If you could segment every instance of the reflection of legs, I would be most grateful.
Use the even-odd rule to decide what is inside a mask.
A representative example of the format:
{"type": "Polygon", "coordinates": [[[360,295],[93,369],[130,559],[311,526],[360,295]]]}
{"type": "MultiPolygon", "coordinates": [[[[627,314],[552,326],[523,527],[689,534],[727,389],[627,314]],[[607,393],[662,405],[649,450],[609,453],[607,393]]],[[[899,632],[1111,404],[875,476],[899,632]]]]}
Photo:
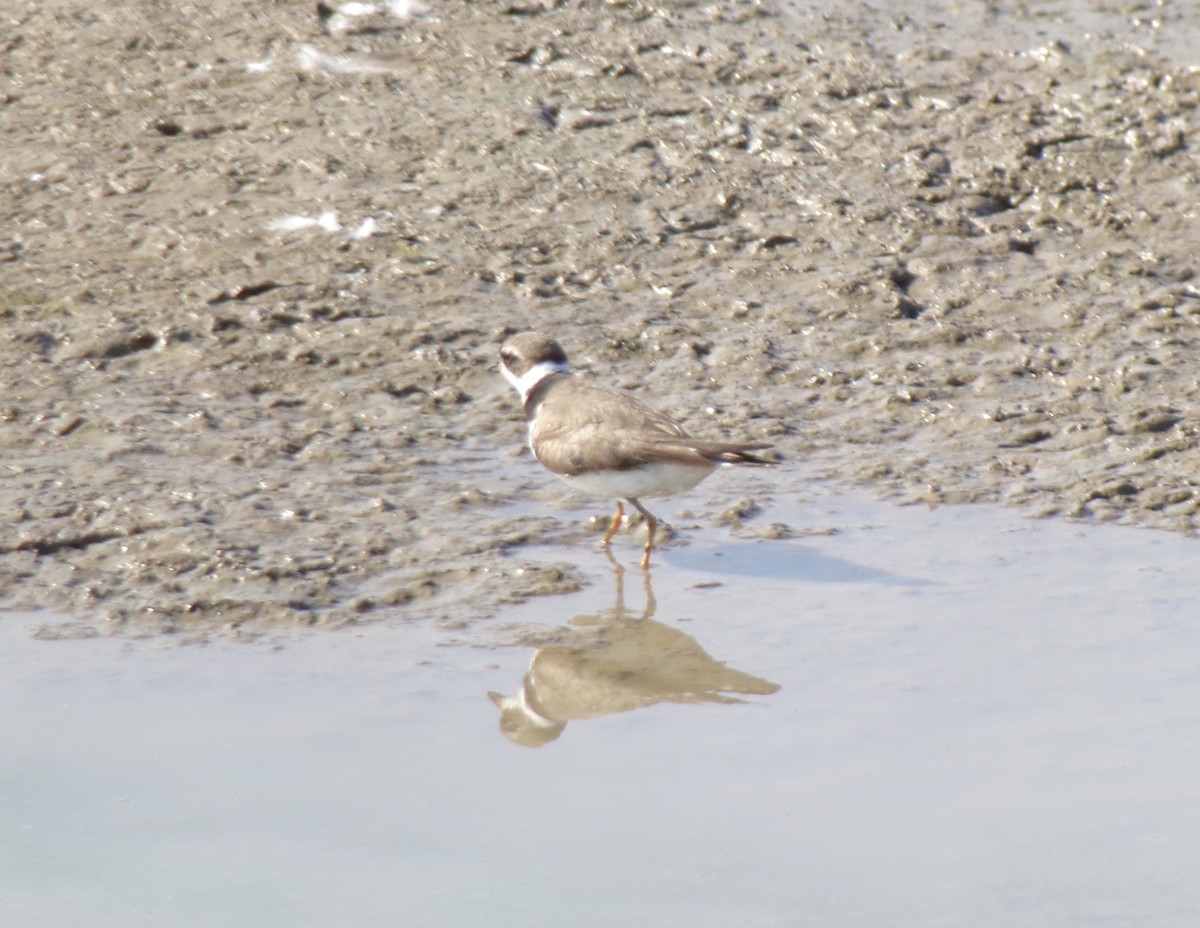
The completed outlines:
{"type": "Polygon", "coordinates": [[[640,566],[645,571],[649,566],[650,553],[653,547],[656,528],[658,523],[657,520],[637,499],[629,498],[628,501],[634,505],[647,522],[647,537],[640,566]]]}
{"type": "Polygon", "coordinates": [[[620,526],[623,515],[623,507],[619,498],[616,502],[616,508],[609,527],[602,540],[602,545],[606,551],[608,550],[609,542],[620,526]]]}
{"type": "Polygon", "coordinates": [[[652,618],[656,611],[656,601],[651,584],[651,572],[647,569],[642,572],[644,590],[646,598],[646,606],[642,618],[652,618]]]}
{"type": "MultiPolygon", "coordinates": [[[[626,608],[624,602],[624,578],[625,568],[618,562],[609,549],[605,547],[605,553],[614,571],[615,601],[612,613],[615,618],[621,619],[626,617],[626,608]]],[[[641,619],[652,618],[656,611],[656,599],[652,589],[651,574],[650,570],[643,570],[642,574],[644,591],[646,603],[641,619]]]]}
{"type": "Polygon", "coordinates": [[[625,614],[624,595],[624,590],[623,581],[625,569],[619,564],[606,545],[604,551],[614,570],[614,575],[616,596],[613,613],[616,618],[623,618],[625,614]]]}

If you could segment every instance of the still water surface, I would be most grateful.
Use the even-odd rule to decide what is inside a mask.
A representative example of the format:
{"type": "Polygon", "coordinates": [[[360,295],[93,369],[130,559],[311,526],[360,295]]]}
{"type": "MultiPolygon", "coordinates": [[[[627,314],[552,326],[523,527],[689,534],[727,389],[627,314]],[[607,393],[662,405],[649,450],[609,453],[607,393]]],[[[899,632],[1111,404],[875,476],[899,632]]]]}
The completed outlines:
{"type": "MultiPolygon", "coordinates": [[[[0,915],[5,925],[46,926],[570,926],[1200,925],[1200,540],[1141,530],[1032,521],[993,507],[899,508],[841,496],[780,503],[762,517],[801,529],[800,538],[753,542],[706,529],[661,554],[652,572],[653,617],[636,568],[624,575],[624,613],[616,614],[613,576],[601,554],[555,548],[546,558],[578,557],[596,580],[584,593],[532,602],[464,631],[399,621],[272,642],[190,645],[162,641],[40,640],[30,634],[54,617],[9,615],[0,619],[0,915]],[[519,692],[542,712],[537,749],[502,735],[496,700],[507,702],[509,735],[519,692]]],[[[633,564],[638,542],[626,536],[617,552],[633,564]]]]}

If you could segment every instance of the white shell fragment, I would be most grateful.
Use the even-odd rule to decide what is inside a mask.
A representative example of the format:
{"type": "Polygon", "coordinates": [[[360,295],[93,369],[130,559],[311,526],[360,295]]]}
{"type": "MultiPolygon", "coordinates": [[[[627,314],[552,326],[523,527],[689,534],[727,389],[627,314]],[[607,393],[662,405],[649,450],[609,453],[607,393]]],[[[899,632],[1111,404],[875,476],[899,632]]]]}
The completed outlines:
{"type": "Polygon", "coordinates": [[[289,215],[267,222],[267,228],[272,231],[293,231],[311,228],[319,228],[328,232],[335,232],[340,231],[342,227],[337,218],[336,212],[330,210],[323,212],[315,217],[311,217],[296,215],[289,215]]]}

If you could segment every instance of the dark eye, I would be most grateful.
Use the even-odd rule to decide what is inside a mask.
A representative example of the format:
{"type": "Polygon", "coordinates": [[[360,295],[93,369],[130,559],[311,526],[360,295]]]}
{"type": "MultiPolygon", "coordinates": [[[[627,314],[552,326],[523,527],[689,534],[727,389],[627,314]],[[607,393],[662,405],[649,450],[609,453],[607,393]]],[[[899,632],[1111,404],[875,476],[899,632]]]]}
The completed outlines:
{"type": "Polygon", "coordinates": [[[516,353],[512,348],[501,348],[500,355],[501,359],[507,362],[512,362],[516,357],[516,353]]]}

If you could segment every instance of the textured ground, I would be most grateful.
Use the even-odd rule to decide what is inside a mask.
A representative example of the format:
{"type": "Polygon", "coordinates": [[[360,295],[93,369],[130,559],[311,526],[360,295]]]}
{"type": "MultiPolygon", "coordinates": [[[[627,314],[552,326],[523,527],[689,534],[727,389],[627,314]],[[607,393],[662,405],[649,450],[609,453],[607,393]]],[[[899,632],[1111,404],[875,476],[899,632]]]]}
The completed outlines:
{"type": "MultiPolygon", "coordinates": [[[[698,431],[774,440],[794,467],[775,470],[761,493],[798,493],[813,474],[912,501],[1004,500],[1038,512],[1194,531],[1200,502],[1200,313],[1197,127],[1200,75],[1099,33],[1058,42],[1062,22],[1032,29],[1020,3],[955,4],[953,24],[888,19],[846,3],[831,12],[790,12],[765,3],[446,2],[411,23],[381,16],[329,37],[307,3],[96,4],[62,0],[12,3],[3,15],[0,177],[0,442],[7,530],[0,540],[0,604],[49,606],[134,632],[241,630],[412,614],[463,624],[521,596],[575,588],[574,569],[528,561],[525,542],[559,540],[565,561],[588,553],[587,527],[551,505],[563,496],[518,450],[524,431],[514,399],[491,367],[504,334],[531,326],[555,332],[581,370],[645,393],[698,431]],[[273,230],[273,221],[328,213],[324,226],[273,230]]],[[[1152,44],[1157,21],[1121,12],[1133,39],[1152,44]]],[[[721,504],[696,510],[700,526],[731,520],[721,504]]],[[[718,476],[697,498],[721,494],[718,476]]]]}

